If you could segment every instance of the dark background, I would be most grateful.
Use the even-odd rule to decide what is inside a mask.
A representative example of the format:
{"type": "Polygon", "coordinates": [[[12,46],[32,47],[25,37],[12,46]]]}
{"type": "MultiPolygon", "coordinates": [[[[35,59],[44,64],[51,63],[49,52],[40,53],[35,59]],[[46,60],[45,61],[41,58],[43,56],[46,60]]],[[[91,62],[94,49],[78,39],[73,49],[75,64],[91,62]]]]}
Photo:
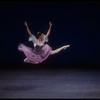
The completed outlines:
{"type": "MultiPolygon", "coordinates": [[[[48,30],[49,26],[49,21],[51,21],[53,24],[49,38],[49,42],[47,43],[53,48],[51,49],[56,49],[64,45],[69,44],[70,44],[71,47],[66,50],[54,55],[47,57],[49,58],[42,63],[42,64],[46,64],[50,65],[55,64],[66,64],[82,64],[82,65],[86,64],[95,65],[100,64],[100,2],[34,2],[30,1],[32,2],[0,2],[0,53],[0,63],[3,64],[24,64],[23,60],[24,60],[25,56],[23,53],[17,50],[19,42],[20,43],[22,43],[28,46],[33,47],[32,42],[28,42],[29,35],[28,34],[25,27],[24,22],[26,20],[29,26],[31,31],[34,35],[39,31],[44,33],[45,35],[48,30]]],[[[25,64],[28,65],[34,66],[31,64],[25,64]]]]}

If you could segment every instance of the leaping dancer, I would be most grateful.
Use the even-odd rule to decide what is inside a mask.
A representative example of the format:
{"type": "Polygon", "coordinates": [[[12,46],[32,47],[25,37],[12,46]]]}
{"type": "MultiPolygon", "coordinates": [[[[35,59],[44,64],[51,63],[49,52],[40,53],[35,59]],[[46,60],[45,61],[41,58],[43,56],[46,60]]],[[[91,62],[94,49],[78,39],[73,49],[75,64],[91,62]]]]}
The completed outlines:
{"type": "Polygon", "coordinates": [[[24,60],[25,63],[29,63],[36,64],[40,63],[47,59],[49,56],[50,55],[52,55],[58,53],[62,50],[64,50],[62,49],[66,50],[66,48],[70,47],[70,45],[65,45],[55,50],[52,50],[52,46],[51,48],[46,42],[48,42],[48,37],[50,34],[51,29],[52,25],[51,21],[50,23],[49,21],[49,28],[46,35],[41,32],[38,32],[36,36],[32,34],[30,30],[26,21],[24,23],[27,29],[27,31],[30,37],[29,38],[29,43],[30,41],[33,42],[33,46],[35,46],[33,48],[25,45],[21,43],[18,45],[18,50],[24,53],[26,57],[24,60]]]}

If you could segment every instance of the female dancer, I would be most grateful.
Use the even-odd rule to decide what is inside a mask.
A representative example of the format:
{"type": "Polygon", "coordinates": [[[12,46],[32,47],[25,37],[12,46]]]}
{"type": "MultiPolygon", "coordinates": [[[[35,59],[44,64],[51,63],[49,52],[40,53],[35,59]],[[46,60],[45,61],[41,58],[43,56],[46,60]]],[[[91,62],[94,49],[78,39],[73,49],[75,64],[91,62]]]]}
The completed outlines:
{"type": "Polygon", "coordinates": [[[40,32],[37,33],[37,36],[33,35],[30,30],[26,21],[24,23],[27,29],[27,31],[30,37],[29,36],[29,41],[32,41],[33,43],[34,49],[25,45],[21,43],[18,45],[18,50],[24,53],[26,57],[24,60],[24,62],[28,63],[37,64],[42,62],[47,59],[49,55],[52,55],[57,53],[64,49],[64,50],[68,47],[70,47],[70,45],[66,45],[59,48],[55,50],[51,50],[53,49],[47,44],[44,43],[48,42],[48,37],[50,33],[52,25],[52,24],[50,21],[49,24],[50,25],[48,31],[46,35],[40,32]]]}

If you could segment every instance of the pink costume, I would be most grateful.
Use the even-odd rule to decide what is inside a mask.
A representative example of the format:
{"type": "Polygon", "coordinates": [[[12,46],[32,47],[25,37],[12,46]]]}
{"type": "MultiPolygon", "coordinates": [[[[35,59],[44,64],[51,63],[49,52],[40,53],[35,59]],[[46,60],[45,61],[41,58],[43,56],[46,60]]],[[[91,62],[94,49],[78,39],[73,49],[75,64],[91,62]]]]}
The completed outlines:
{"type": "Polygon", "coordinates": [[[29,42],[32,41],[34,46],[34,48],[29,47],[21,43],[18,45],[18,50],[24,53],[28,61],[28,63],[40,63],[47,59],[48,57],[51,53],[52,48],[47,44],[45,44],[43,43],[48,42],[48,40],[44,34],[44,40],[43,40],[41,45],[39,45],[36,41],[36,37],[33,35],[29,37],[29,42]]]}

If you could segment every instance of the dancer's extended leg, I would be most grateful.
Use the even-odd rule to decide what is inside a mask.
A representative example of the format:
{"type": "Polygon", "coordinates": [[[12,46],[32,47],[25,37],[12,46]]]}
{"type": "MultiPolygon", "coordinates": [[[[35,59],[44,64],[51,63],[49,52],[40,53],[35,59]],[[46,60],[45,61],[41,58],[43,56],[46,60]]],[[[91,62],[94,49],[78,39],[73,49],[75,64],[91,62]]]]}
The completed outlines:
{"type": "Polygon", "coordinates": [[[55,50],[53,50],[51,51],[51,55],[54,54],[58,53],[62,50],[64,49],[64,50],[69,47],[70,47],[70,45],[67,45],[63,46],[55,50]]]}

